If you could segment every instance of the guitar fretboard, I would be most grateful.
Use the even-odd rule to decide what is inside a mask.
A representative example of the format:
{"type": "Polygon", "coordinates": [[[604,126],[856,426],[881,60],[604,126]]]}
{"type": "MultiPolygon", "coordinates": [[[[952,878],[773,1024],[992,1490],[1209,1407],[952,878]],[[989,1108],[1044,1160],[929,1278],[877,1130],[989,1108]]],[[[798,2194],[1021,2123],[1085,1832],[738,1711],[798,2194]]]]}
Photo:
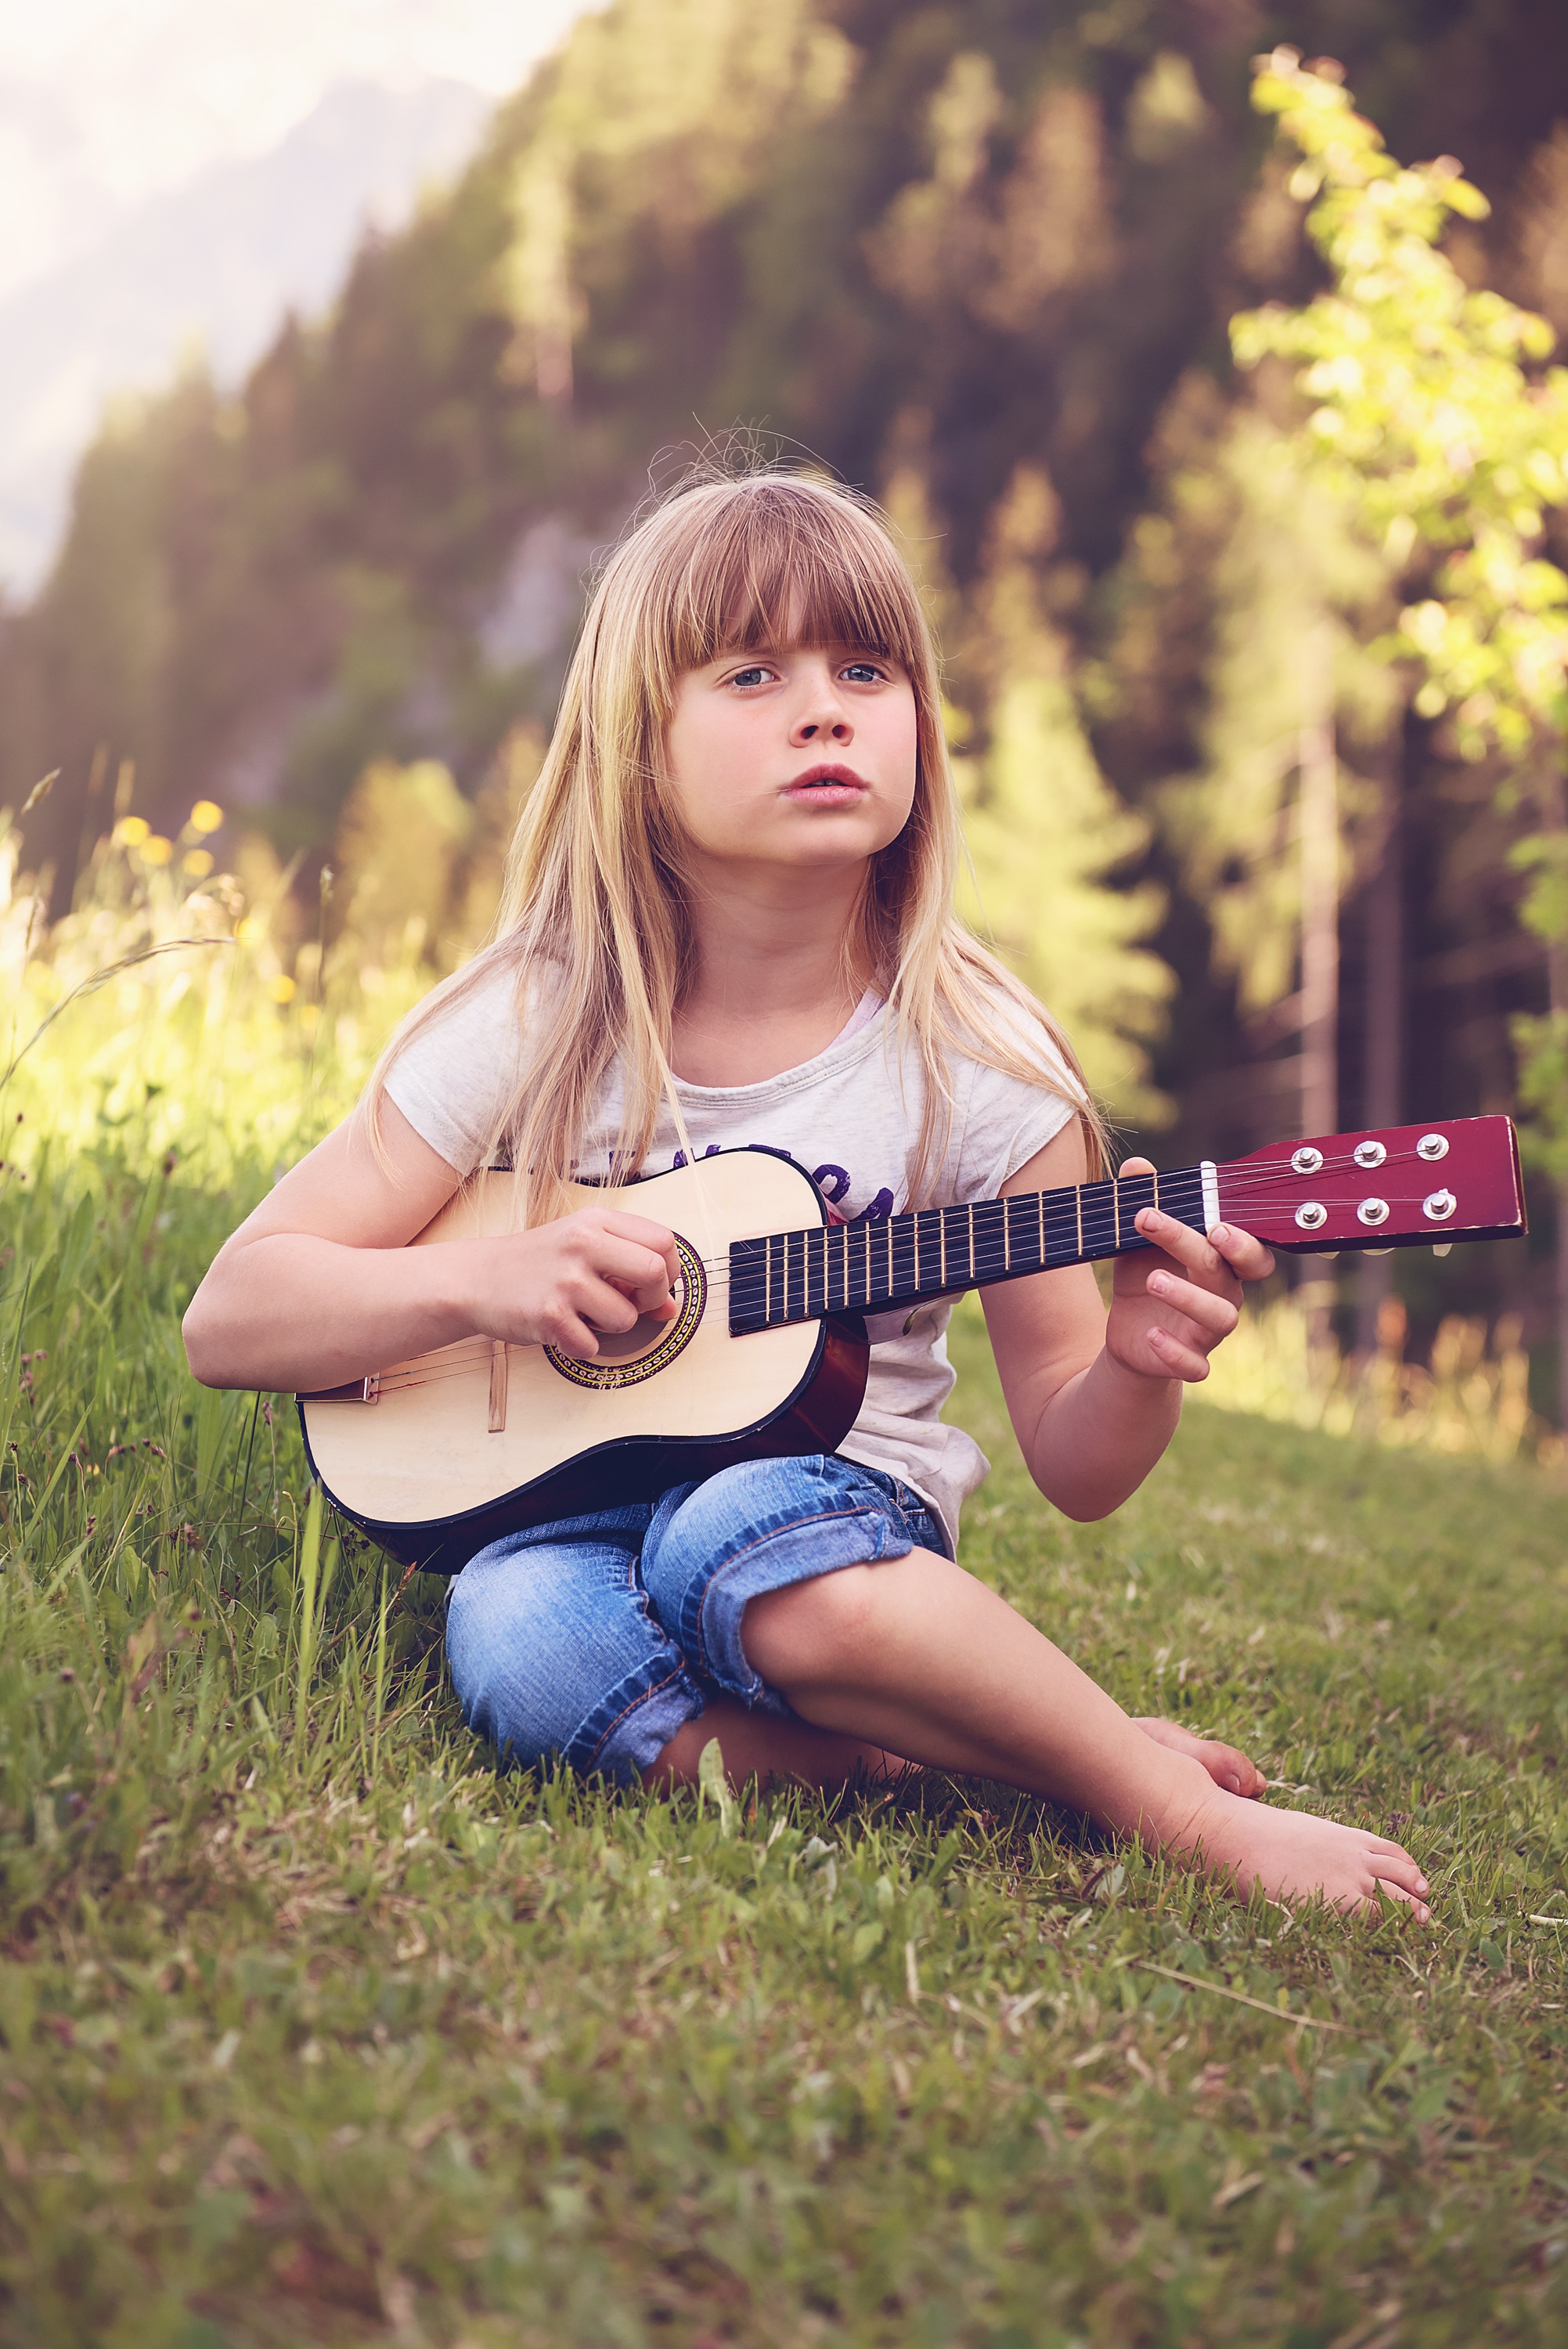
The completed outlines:
{"type": "Polygon", "coordinates": [[[884,1218],[808,1228],[734,1242],[729,1252],[729,1327],[734,1336],[834,1314],[883,1310],[1074,1264],[1102,1259],[1150,1246],[1134,1229],[1136,1215],[1150,1205],[1200,1231],[1207,1228],[1201,1167],[1140,1175],[969,1205],[912,1211],[884,1218]]]}

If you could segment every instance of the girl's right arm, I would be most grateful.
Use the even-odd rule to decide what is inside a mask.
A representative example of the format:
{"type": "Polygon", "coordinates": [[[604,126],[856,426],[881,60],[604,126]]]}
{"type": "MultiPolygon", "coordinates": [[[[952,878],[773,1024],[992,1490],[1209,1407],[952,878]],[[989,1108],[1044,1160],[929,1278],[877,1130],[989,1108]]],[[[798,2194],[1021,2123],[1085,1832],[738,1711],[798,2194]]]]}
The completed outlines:
{"type": "Polygon", "coordinates": [[[222,1248],[187,1309],[182,1329],[191,1371],[204,1385],[303,1392],[335,1385],[465,1338],[480,1336],[521,1344],[551,1343],[583,1360],[594,1358],[597,1331],[625,1331],[644,1313],[674,1315],[671,1289],[679,1271],[670,1232],[645,1218],[596,1206],[528,1231],[415,1248],[408,1245],[455,1193],[460,1178],[388,1100],[380,1112],[386,1164],[372,1151],[362,1118],[351,1117],[287,1174],[222,1248]]]}

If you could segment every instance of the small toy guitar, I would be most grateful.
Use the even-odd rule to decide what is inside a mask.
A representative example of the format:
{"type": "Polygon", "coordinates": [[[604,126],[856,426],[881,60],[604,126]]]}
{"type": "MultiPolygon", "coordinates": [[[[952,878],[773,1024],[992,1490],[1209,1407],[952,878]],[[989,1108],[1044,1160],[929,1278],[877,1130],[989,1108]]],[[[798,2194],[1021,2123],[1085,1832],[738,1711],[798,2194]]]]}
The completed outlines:
{"type": "MultiPolygon", "coordinates": [[[[1149,1205],[1202,1232],[1225,1220],[1280,1249],[1311,1253],[1521,1236],[1527,1227],[1515,1134],[1501,1115],[1280,1143],[1239,1160],[848,1224],[831,1222],[819,1188],[791,1159],[769,1152],[729,1150],[625,1187],[578,1188],[573,1205],[615,1203],[673,1229],[681,1268],[676,1317],[602,1339],[597,1358],[583,1362],[551,1348],[470,1339],[298,1401],[312,1468],[338,1509],[403,1560],[449,1574],[500,1533],[657,1492],[744,1459],[831,1451],[853,1425],[865,1389],[869,1351],[862,1318],[1038,1272],[1147,1247],[1133,1223],[1149,1205]]],[[[512,1230],[511,1174],[495,1171],[461,1192],[416,1239],[418,1246],[512,1230]]]]}

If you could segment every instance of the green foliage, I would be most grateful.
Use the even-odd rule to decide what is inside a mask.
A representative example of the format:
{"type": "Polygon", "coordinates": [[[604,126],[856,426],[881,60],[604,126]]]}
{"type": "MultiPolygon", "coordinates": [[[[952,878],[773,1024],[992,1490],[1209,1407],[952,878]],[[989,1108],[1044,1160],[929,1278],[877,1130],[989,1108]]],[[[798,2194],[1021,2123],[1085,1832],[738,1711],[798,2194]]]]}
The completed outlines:
{"type": "Polygon", "coordinates": [[[1144,944],[1163,908],[1156,888],[1106,886],[1147,847],[1148,825],[1119,802],[1099,768],[1078,714],[1065,636],[1048,609],[1061,509],[1049,480],[1037,468],[1020,467],[996,510],[956,651],[955,677],[982,713],[984,750],[957,761],[970,864],[960,905],[1062,1020],[1078,1050],[1090,1082],[1119,1117],[1147,1124],[1162,1123],[1170,1106],[1148,1082],[1148,1045],[1160,1030],[1173,975],[1144,944]]]}
{"type": "Polygon", "coordinates": [[[671,1802],[494,1770],[460,1726],[439,1665],[440,1592],[417,1580],[400,1594],[372,1551],[328,1541],[287,1415],[193,1390],[180,1362],[174,1317],[260,1170],[225,1201],[155,1174],[107,1127],[91,1154],[59,1154],[0,1190],[5,1267],[0,1511],[0,2028],[7,2044],[0,2137],[0,2339],[171,2346],[413,2336],[447,2343],[695,2340],[854,2344],[1333,2340],[1371,2323],[1435,2343],[1548,2344],[1561,2332],[1568,2208],[1555,2162],[1563,2062],[1561,1497],[1542,1483],[1202,1413],[1151,1486],[1111,1526],[1068,1527],[1034,1497],[1007,1437],[976,1316],[960,1317],[964,1415],[1002,1463],[968,1526],[969,1560],[1132,1705],[1247,1740],[1290,1795],[1408,1836],[1439,1891],[1433,1929],[1244,1909],[1008,1792],[931,1778],[835,1804],[718,1788],[671,1802]]]}
{"type": "Polygon", "coordinates": [[[1198,470],[1178,473],[1168,492],[1173,504],[1218,504],[1218,532],[1206,565],[1213,615],[1204,673],[1205,707],[1196,729],[1202,765],[1161,785],[1156,804],[1190,888],[1207,911],[1218,968],[1236,978],[1239,1003],[1250,1013],[1276,1005],[1296,984],[1303,891],[1297,796],[1301,733],[1320,697],[1337,723],[1342,894],[1349,895],[1357,864],[1357,818],[1366,815],[1373,796],[1352,760],[1371,763],[1387,732],[1396,699],[1387,673],[1365,649],[1387,585],[1386,568],[1357,538],[1343,502],[1303,466],[1291,435],[1254,409],[1242,409],[1228,420],[1218,447],[1204,450],[1198,470]]]}
{"type": "MultiPolygon", "coordinates": [[[[1419,167],[1398,167],[1336,77],[1305,69],[1292,50],[1262,62],[1253,95],[1301,154],[1291,191],[1313,203],[1308,231],[1332,273],[1332,287],[1298,312],[1272,308],[1233,321],[1233,344],[1243,367],[1272,352],[1296,364],[1300,388],[1315,405],[1296,435],[1303,465],[1325,481],[1400,574],[1419,557],[1442,557],[1429,592],[1402,610],[1389,649],[1420,664],[1414,708],[1427,719],[1449,711],[1460,754],[1478,761],[1495,746],[1511,760],[1504,794],[1532,802],[1552,834],[1523,845],[1522,860],[1538,870],[1525,909],[1528,925],[1560,947],[1568,947],[1568,895],[1553,884],[1563,817],[1559,772],[1568,733],[1568,575],[1540,554],[1546,511],[1568,504],[1568,368],[1541,368],[1555,340],[1547,322],[1491,291],[1471,291],[1438,244],[1451,214],[1480,220],[1490,208],[1449,157],[1419,167]]],[[[1559,1158],[1568,1126],[1568,1092],[1557,1092],[1562,1003],[1553,1019],[1516,1021],[1524,1100],[1542,1113],[1548,1152],[1559,1158]]]]}
{"type": "Polygon", "coordinates": [[[1471,291],[1438,244],[1451,213],[1483,219],[1490,207],[1450,157],[1414,168],[1397,166],[1337,79],[1303,68],[1292,51],[1278,51],[1259,68],[1253,97],[1302,153],[1291,192],[1314,202],[1308,231],[1333,274],[1333,288],[1296,313],[1273,308],[1234,320],[1232,339],[1243,367],[1273,351],[1299,364],[1301,388],[1315,405],[1304,429],[1317,468],[1402,571],[1418,548],[1452,549],[1431,595],[1401,614],[1398,642],[1427,672],[1416,705],[1429,718],[1452,707],[1461,750],[1479,757],[1491,741],[1515,754],[1528,750],[1542,722],[1560,735],[1567,725],[1568,577],[1538,554],[1544,509],[1568,503],[1568,369],[1525,370],[1548,357],[1555,341],[1548,323],[1489,290],[1471,291]]]}

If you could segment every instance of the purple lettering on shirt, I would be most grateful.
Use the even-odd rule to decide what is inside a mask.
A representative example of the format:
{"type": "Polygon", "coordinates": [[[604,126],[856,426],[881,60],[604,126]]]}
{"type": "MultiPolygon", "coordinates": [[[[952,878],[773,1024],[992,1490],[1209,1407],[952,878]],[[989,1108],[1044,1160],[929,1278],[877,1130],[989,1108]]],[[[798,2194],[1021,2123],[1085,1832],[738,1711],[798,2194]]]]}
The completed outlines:
{"type": "Polygon", "coordinates": [[[813,1170],[812,1179],[822,1191],[830,1205],[837,1206],[850,1191],[851,1178],[846,1169],[832,1164],[825,1164],[813,1170]]]}

